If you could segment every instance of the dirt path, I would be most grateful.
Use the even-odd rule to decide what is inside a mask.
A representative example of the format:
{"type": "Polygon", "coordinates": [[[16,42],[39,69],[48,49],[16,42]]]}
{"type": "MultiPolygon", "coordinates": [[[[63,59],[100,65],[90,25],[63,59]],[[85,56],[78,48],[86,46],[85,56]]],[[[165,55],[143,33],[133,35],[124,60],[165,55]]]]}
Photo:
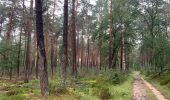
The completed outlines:
{"type": "Polygon", "coordinates": [[[145,91],[145,87],[150,89],[156,97],[157,99],[158,100],[167,100],[169,99],[165,99],[165,97],[154,87],[148,82],[146,81],[142,78],[140,76],[139,72],[135,72],[134,75],[135,81],[134,79],[133,86],[133,93],[132,100],[149,100],[147,96],[145,91]]]}
{"type": "Polygon", "coordinates": [[[134,79],[133,86],[133,93],[132,100],[148,100],[148,99],[145,92],[145,87],[144,89],[145,86],[143,81],[140,77],[139,73],[137,72],[135,72],[134,75],[135,81],[134,79]]]}

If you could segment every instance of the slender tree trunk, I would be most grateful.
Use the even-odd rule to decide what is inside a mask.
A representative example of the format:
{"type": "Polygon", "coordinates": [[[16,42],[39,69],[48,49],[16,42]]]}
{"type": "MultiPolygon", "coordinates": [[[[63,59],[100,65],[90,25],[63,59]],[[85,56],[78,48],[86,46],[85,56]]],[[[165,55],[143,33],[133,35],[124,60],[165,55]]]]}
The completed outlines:
{"type": "Polygon", "coordinates": [[[43,14],[42,9],[42,0],[37,0],[35,1],[36,13],[36,27],[37,41],[38,57],[38,65],[39,71],[40,83],[41,93],[44,97],[45,96],[49,95],[48,80],[47,64],[46,56],[45,47],[44,39],[43,30],[43,19],[42,12],[43,14]]]}
{"type": "Polygon", "coordinates": [[[54,69],[55,63],[54,65],[55,61],[55,50],[54,52],[55,48],[54,48],[56,44],[55,43],[55,37],[56,39],[55,34],[55,28],[54,30],[55,26],[54,28],[55,20],[55,0],[53,2],[54,6],[53,13],[53,31],[51,39],[51,67],[52,77],[54,73],[54,69]]]}
{"type": "Polygon", "coordinates": [[[34,56],[33,54],[34,58],[33,57],[34,61],[35,62],[33,62],[35,70],[36,79],[38,79],[38,58],[37,47],[37,43],[36,38],[37,40],[36,35],[36,28],[35,26],[34,33],[34,53],[33,51],[34,56]]]}
{"type": "Polygon", "coordinates": [[[123,44],[122,43],[123,55],[123,60],[122,58],[123,62],[122,61],[123,64],[123,70],[125,71],[126,70],[126,66],[125,55],[125,39],[123,34],[122,42],[123,44]]]}
{"type": "MultiPolygon", "coordinates": [[[[9,17],[9,21],[7,25],[7,32],[4,34],[6,35],[5,38],[6,41],[4,42],[6,42],[8,46],[10,46],[12,41],[11,42],[12,37],[11,39],[11,33],[13,28],[13,24],[14,22],[13,21],[14,19],[15,5],[16,2],[14,1],[11,8],[10,7],[9,17]]],[[[10,53],[8,49],[5,55],[6,55],[6,61],[8,61],[8,63],[11,63],[10,58],[10,53]]],[[[9,67],[8,71],[9,70],[10,81],[12,78],[12,65],[7,66],[9,67]]]]}
{"type": "Polygon", "coordinates": [[[20,29],[19,44],[18,48],[19,50],[18,49],[17,62],[17,72],[16,81],[19,77],[20,67],[20,59],[21,47],[21,39],[22,29],[22,25],[20,29]]]}
{"type": "Polygon", "coordinates": [[[84,30],[82,33],[81,40],[81,70],[83,68],[84,56],[84,43],[83,34],[84,30]]]}
{"type": "Polygon", "coordinates": [[[75,78],[77,75],[77,65],[76,62],[77,54],[76,50],[77,52],[76,43],[76,30],[75,17],[75,0],[72,0],[72,19],[71,17],[72,21],[72,26],[71,24],[72,28],[71,26],[72,30],[71,29],[72,37],[72,73],[74,76],[75,78]]]}
{"type": "MultiPolygon", "coordinates": [[[[77,25],[75,25],[77,32],[77,36],[76,34],[77,40],[76,48],[77,50],[77,59],[76,64],[77,62],[77,67],[81,66],[80,65],[79,61],[80,57],[80,52],[79,48],[80,50],[79,45],[79,31],[77,25]]],[[[78,2],[78,0],[76,0],[75,14],[75,16],[77,16],[78,2]]],[[[77,23],[76,19],[75,22],[76,23],[77,23]]]]}
{"type": "Polygon", "coordinates": [[[125,71],[126,67],[125,56],[125,43],[124,32],[122,32],[121,35],[121,70],[125,71]]]}
{"type": "Polygon", "coordinates": [[[38,52],[37,55],[35,59],[35,66],[36,64],[35,69],[36,75],[36,79],[38,79],[38,75],[39,71],[38,68],[39,70],[38,65],[38,60],[39,62],[38,57],[38,52]]]}
{"type": "Polygon", "coordinates": [[[54,38],[56,37],[52,36],[51,39],[51,67],[52,77],[54,73],[54,59],[55,61],[54,56],[55,56],[54,53],[54,38]]]}
{"type": "Polygon", "coordinates": [[[27,45],[26,58],[25,63],[26,67],[25,65],[25,71],[24,82],[27,83],[29,82],[29,76],[30,72],[29,74],[31,62],[30,59],[30,48],[31,44],[30,46],[31,38],[32,28],[32,24],[33,10],[33,0],[31,0],[30,3],[30,12],[28,24],[28,30],[27,34],[28,32],[27,39],[27,45]]]}
{"type": "Polygon", "coordinates": [[[112,43],[113,45],[112,41],[113,37],[112,32],[112,23],[113,25],[112,16],[112,0],[110,0],[110,16],[109,23],[110,21],[109,30],[109,68],[112,68],[112,43]]]}
{"type": "MultiPolygon", "coordinates": [[[[9,71],[9,75],[11,81],[12,79],[12,67],[10,67],[9,71]]],[[[11,65],[12,65],[12,64],[11,63],[11,65]]]]}
{"type": "Polygon", "coordinates": [[[89,65],[89,59],[90,47],[90,42],[89,37],[88,35],[87,42],[87,58],[86,56],[87,65],[86,66],[88,71],[89,65]]]}
{"type": "MultiPolygon", "coordinates": [[[[20,30],[19,43],[18,50],[19,48],[18,52],[17,61],[17,72],[16,81],[19,77],[20,72],[19,74],[20,71],[20,60],[21,46],[21,36],[23,27],[23,23],[21,22],[20,30]]],[[[24,18],[25,14],[25,0],[23,0],[22,5],[23,6],[22,15],[24,18]]],[[[25,21],[23,19],[23,17],[21,21],[25,21]]]]}
{"type": "Polygon", "coordinates": [[[46,55],[47,63],[48,61],[48,33],[49,35],[48,30],[48,16],[49,18],[48,14],[48,12],[45,19],[46,23],[45,21],[45,45],[46,55]]]}
{"type": "Polygon", "coordinates": [[[63,51],[61,65],[61,78],[64,86],[65,86],[66,74],[66,68],[68,64],[68,57],[67,48],[68,46],[67,41],[68,37],[67,39],[68,35],[68,0],[64,0],[64,15],[63,30],[63,51]]]}
{"type": "Polygon", "coordinates": [[[102,41],[101,37],[102,35],[101,36],[102,30],[102,23],[103,17],[102,19],[101,9],[99,7],[99,13],[100,11],[99,15],[99,19],[100,23],[99,32],[98,44],[99,54],[99,66],[98,66],[101,71],[102,63],[102,55],[101,51],[102,41]]]}

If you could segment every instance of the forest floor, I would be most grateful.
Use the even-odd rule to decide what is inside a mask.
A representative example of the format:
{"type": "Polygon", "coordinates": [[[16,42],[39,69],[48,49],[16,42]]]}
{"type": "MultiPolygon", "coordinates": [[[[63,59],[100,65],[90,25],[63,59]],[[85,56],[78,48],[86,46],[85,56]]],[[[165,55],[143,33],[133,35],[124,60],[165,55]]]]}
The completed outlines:
{"type": "Polygon", "coordinates": [[[134,72],[134,74],[129,73],[128,75],[114,72],[109,72],[109,74],[103,73],[102,73],[98,75],[89,75],[86,77],[82,77],[78,78],[75,83],[71,78],[69,78],[67,83],[68,85],[66,89],[61,88],[59,82],[59,78],[51,79],[49,81],[50,85],[50,89],[51,95],[46,99],[42,98],[40,93],[39,80],[32,80],[31,79],[29,83],[23,83],[25,82],[21,81],[16,82],[8,80],[0,79],[0,100],[52,100],[102,100],[100,99],[107,100],[168,100],[162,95],[165,95],[162,91],[160,92],[152,85],[148,82],[142,78],[139,72],[134,72]]]}
{"type": "Polygon", "coordinates": [[[134,72],[134,76],[133,89],[133,93],[132,100],[169,100],[167,99],[162,95],[160,91],[159,91],[153,86],[148,82],[141,77],[139,72],[134,72]]]}
{"type": "Polygon", "coordinates": [[[39,84],[39,80],[35,79],[29,81],[29,83],[24,83],[21,79],[21,81],[14,82],[9,80],[0,79],[0,100],[131,100],[132,92],[132,86],[133,78],[131,74],[131,73],[122,74],[121,72],[113,72],[111,71],[107,73],[105,72],[97,72],[93,73],[89,72],[89,74],[80,76],[75,80],[71,77],[68,77],[67,82],[67,84],[66,88],[61,87],[60,81],[60,77],[58,76],[52,79],[49,79],[49,86],[50,94],[46,99],[41,96],[39,84]]]}

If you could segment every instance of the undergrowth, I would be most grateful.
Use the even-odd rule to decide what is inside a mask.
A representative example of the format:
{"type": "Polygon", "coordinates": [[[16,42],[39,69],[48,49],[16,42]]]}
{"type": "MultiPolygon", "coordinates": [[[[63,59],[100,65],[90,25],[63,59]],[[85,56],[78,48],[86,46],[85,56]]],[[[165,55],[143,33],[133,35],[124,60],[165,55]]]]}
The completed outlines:
{"type": "MultiPolygon", "coordinates": [[[[76,79],[75,79],[71,77],[68,78],[66,83],[67,83],[65,87],[62,86],[59,80],[59,78],[55,79],[51,79],[49,82],[49,88],[50,96],[46,99],[49,100],[54,99],[61,100],[59,99],[73,100],[71,99],[78,100],[104,100],[130,100],[131,98],[132,82],[132,78],[130,74],[128,73],[124,73],[124,74],[117,72],[113,72],[111,71],[107,73],[102,73],[102,72],[95,75],[86,76],[84,77],[80,76],[76,79]]],[[[41,97],[39,85],[39,81],[37,80],[32,80],[28,83],[24,83],[21,81],[12,84],[8,83],[1,82],[2,90],[1,88],[0,100],[18,100],[33,99],[37,99],[41,97]]]]}
{"type": "Polygon", "coordinates": [[[155,72],[145,73],[144,76],[145,74],[144,78],[154,85],[167,99],[170,99],[170,72],[168,71],[166,72],[160,74],[160,75],[155,72]]]}

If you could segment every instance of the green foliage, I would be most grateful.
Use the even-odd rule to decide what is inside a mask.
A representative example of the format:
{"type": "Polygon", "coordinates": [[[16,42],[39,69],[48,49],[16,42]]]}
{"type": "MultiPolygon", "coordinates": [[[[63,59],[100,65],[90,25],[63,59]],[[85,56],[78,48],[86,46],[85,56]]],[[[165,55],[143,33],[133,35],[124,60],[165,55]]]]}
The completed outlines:
{"type": "Polygon", "coordinates": [[[106,100],[111,99],[111,94],[109,90],[109,88],[102,88],[97,92],[99,92],[98,97],[102,100],[106,100]]]}
{"type": "Polygon", "coordinates": [[[153,53],[153,57],[148,61],[153,65],[151,67],[153,68],[154,65],[157,69],[161,69],[162,67],[162,71],[165,67],[168,67],[169,65],[169,60],[168,60],[170,57],[170,43],[169,39],[166,35],[162,34],[160,34],[154,37],[154,38],[150,36],[145,37],[142,44],[141,49],[141,53],[151,52],[153,53]]]}
{"type": "Polygon", "coordinates": [[[166,75],[165,77],[164,75],[164,79],[163,77],[160,83],[160,85],[166,85],[170,83],[170,75],[166,75]]]}
{"type": "Polygon", "coordinates": [[[11,89],[10,85],[7,83],[2,83],[2,90],[7,91],[11,89]]]}
{"type": "Polygon", "coordinates": [[[0,68],[4,70],[9,70],[11,68],[16,68],[17,62],[17,57],[18,55],[17,54],[18,44],[9,44],[11,43],[4,41],[6,40],[4,40],[0,42],[0,68]]]}
{"type": "Polygon", "coordinates": [[[120,84],[124,82],[125,80],[126,82],[126,80],[128,76],[129,75],[127,75],[120,73],[112,73],[114,74],[110,75],[109,80],[107,80],[113,84],[120,84]]]}
{"type": "Polygon", "coordinates": [[[9,95],[0,95],[0,100],[25,100],[25,96],[21,94],[16,94],[18,95],[7,96],[9,95]]]}
{"type": "Polygon", "coordinates": [[[164,94],[164,96],[168,99],[170,99],[170,72],[167,72],[160,75],[156,75],[158,74],[155,72],[153,73],[151,73],[147,76],[144,74],[145,75],[144,78],[151,83],[163,94],[164,94]]]}
{"type": "Polygon", "coordinates": [[[69,92],[67,88],[68,87],[63,87],[63,86],[58,84],[57,82],[52,80],[51,82],[50,80],[49,87],[50,94],[58,95],[62,95],[70,93],[69,92]]]}
{"type": "Polygon", "coordinates": [[[67,88],[65,87],[57,87],[56,89],[56,93],[61,95],[62,94],[67,94],[68,92],[67,88]]]}
{"type": "Polygon", "coordinates": [[[52,81],[50,81],[49,84],[49,90],[50,94],[55,94],[56,93],[56,89],[57,85],[56,82],[52,81]]]}
{"type": "Polygon", "coordinates": [[[12,90],[8,90],[6,94],[9,96],[20,94],[24,93],[23,92],[23,90],[21,89],[10,89],[12,90]]]}

